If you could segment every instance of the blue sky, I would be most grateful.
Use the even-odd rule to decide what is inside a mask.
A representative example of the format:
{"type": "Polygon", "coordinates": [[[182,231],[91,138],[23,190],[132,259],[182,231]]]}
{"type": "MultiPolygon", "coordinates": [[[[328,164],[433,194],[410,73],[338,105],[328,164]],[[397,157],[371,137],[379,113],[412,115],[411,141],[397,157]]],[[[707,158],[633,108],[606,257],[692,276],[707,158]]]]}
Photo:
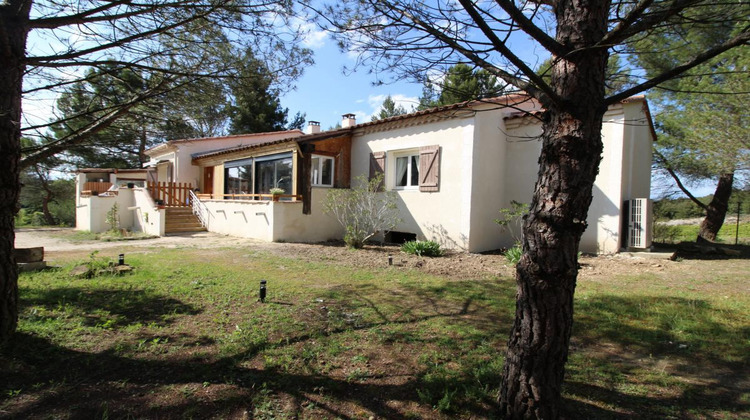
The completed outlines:
{"type": "Polygon", "coordinates": [[[370,121],[371,116],[377,111],[387,95],[391,95],[398,105],[402,105],[407,111],[416,106],[423,87],[419,84],[404,82],[374,86],[375,77],[368,73],[369,68],[359,68],[355,72],[344,74],[344,67],[352,67],[356,59],[345,52],[341,52],[334,41],[322,32],[313,32],[307,37],[306,46],[314,50],[315,64],[304,70],[303,76],[296,81],[296,89],[284,94],[281,98],[282,107],[289,108],[290,116],[299,111],[305,113],[307,121],[319,121],[323,130],[340,123],[342,114],[355,113],[358,122],[370,121]]]}

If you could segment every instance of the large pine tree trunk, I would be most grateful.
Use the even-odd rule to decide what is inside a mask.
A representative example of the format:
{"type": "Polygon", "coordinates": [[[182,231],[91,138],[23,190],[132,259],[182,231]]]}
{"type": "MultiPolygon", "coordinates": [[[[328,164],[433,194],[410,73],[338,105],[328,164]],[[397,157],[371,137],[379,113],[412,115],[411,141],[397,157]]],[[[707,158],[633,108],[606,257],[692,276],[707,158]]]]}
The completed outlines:
{"type": "Polygon", "coordinates": [[[14,220],[20,189],[19,176],[21,103],[22,81],[24,69],[24,59],[27,30],[25,25],[28,18],[31,1],[13,0],[0,3],[0,344],[8,341],[16,329],[18,317],[18,290],[17,283],[18,273],[13,253],[15,236],[14,231],[14,220]]]}
{"type": "Polygon", "coordinates": [[[510,334],[500,393],[501,416],[508,418],[534,418],[553,419],[561,416],[561,390],[573,319],[573,300],[577,275],[577,255],[582,234],[586,227],[586,220],[602,150],[601,132],[603,115],[606,109],[604,102],[604,85],[607,50],[589,48],[605,33],[609,2],[590,0],[559,2],[556,9],[558,25],[557,40],[577,51],[555,63],[552,72],[552,87],[563,100],[563,105],[547,104],[539,173],[529,213],[524,223],[523,256],[517,266],[517,300],[515,321],[510,334]]]}
{"type": "Polygon", "coordinates": [[[734,173],[727,173],[721,175],[712,199],[706,210],[706,216],[700,226],[697,242],[715,242],[719,231],[723,224],[729,205],[729,200],[731,196],[734,177],[734,173]]]}

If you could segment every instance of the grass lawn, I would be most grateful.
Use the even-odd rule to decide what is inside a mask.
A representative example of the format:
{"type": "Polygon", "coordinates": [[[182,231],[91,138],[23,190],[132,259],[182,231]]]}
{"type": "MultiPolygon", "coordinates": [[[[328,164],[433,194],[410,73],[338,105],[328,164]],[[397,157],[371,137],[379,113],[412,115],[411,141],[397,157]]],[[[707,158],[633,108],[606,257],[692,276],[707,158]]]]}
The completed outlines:
{"type": "MultiPolygon", "coordinates": [[[[658,242],[667,243],[694,242],[699,232],[699,224],[691,225],[680,225],[668,226],[657,222],[654,234],[654,240],[658,242]]],[[[738,226],[734,223],[724,223],[718,233],[717,238],[717,243],[734,244],[736,239],[739,244],[750,244],[750,223],[742,222],[738,226]]]]}
{"type": "MultiPolygon", "coordinates": [[[[513,279],[492,277],[461,280],[404,267],[360,268],[322,259],[318,262],[287,258],[255,249],[175,249],[127,254],[127,262],[136,268],[132,275],[77,278],[68,273],[78,262],[70,261],[58,270],[20,275],[20,325],[15,342],[0,353],[0,418],[243,418],[267,419],[300,418],[491,418],[499,385],[504,349],[514,310],[515,285],[513,279]],[[267,303],[257,302],[259,280],[268,279],[267,303]]],[[[576,297],[576,320],[563,393],[570,418],[750,418],[748,367],[750,352],[750,263],[746,260],[685,261],[643,264],[650,269],[603,276],[581,276],[576,297]]]]}

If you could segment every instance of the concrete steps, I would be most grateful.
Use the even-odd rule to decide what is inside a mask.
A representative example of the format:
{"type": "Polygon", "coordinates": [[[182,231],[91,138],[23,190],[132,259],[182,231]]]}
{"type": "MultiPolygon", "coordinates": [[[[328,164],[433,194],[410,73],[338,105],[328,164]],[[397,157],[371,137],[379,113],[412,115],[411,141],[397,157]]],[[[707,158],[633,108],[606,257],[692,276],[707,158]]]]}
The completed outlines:
{"type": "Polygon", "coordinates": [[[206,231],[207,229],[202,226],[198,218],[192,213],[192,209],[188,207],[166,207],[166,221],[165,234],[176,233],[195,232],[206,231]]]}

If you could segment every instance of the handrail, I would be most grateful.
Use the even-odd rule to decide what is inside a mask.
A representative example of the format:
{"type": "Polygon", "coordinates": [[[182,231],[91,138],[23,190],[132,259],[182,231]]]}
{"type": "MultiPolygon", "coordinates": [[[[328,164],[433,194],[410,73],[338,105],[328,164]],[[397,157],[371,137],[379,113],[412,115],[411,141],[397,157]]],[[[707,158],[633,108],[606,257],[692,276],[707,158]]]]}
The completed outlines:
{"type": "Polygon", "coordinates": [[[205,204],[204,205],[201,201],[192,190],[189,191],[190,201],[193,213],[197,216],[203,227],[208,229],[209,225],[210,212],[205,204]]]}

